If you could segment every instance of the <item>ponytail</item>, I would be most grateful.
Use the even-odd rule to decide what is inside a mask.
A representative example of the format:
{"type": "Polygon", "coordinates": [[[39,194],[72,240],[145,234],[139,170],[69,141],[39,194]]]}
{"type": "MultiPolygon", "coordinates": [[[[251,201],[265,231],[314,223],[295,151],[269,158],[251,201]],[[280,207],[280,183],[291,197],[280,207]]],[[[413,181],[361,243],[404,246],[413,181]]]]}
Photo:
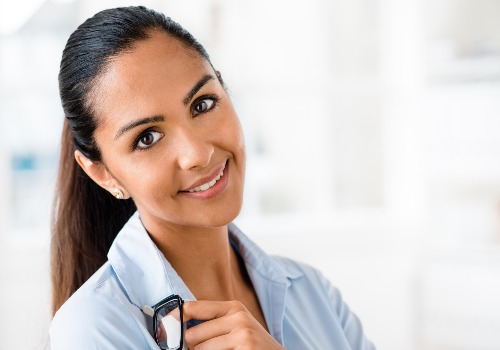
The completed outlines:
{"type": "Polygon", "coordinates": [[[73,140],[67,122],[64,122],[59,169],[52,218],[51,265],[52,293],[52,313],[54,314],[60,307],[107,259],[107,253],[114,239],[121,228],[136,210],[135,205],[131,199],[125,200],[118,200],[91,180],[76,162],[74,156],[73,140]]]}

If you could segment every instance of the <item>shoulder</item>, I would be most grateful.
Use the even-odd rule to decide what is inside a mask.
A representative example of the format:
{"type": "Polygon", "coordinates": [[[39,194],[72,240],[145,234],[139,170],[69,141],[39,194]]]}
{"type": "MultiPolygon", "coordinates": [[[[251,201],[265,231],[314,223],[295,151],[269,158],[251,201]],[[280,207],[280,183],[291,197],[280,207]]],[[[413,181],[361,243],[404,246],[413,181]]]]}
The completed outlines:
{"type": "Polygon", "coordinates": [[[143,348],[146,342],[138,317],[141,317],[140,311],[135,315],[125,295],[121,290],[119,282],[110,265],[106,263],[79,289],[66,301],[53,318],[50,328],[51,349],[65,349],[69,348],[76,349],[101,348],[134,348],[134,344],[143,348]]]}
{"type": "Polygon", "coordinates": [[[294,330],[300,330],[299,334],[307,331],[301,328],[305,319],[307,324],[313,326],[317,342],[324,344],[340,343],[344,342],[349,345],[349,349],[373,350],[374,348],[370,341],[365,337],[362,325],[359,319],[343,299],[341,292],[328,280],[320,270],[307,264],[288,258],[273,256],[274,260],[294,278],[290,278],[286,298],[285,328],[288,337],[298,342],[294,330]],[[335,335],[334,339],[329,338],[335,335]]]}

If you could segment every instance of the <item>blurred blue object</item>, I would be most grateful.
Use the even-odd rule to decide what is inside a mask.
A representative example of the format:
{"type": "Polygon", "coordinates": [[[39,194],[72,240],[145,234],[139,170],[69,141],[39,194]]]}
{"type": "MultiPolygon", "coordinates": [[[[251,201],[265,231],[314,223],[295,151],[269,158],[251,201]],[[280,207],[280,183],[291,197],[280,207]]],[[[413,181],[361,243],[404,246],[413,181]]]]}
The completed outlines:
{"type": "Polygon", "coordinates": [[[22,154],[20,155],[12,155],[12,169],[14,172],[19,171],[31,171],[37,168],[37,157],[33,154],[22,154]]]}

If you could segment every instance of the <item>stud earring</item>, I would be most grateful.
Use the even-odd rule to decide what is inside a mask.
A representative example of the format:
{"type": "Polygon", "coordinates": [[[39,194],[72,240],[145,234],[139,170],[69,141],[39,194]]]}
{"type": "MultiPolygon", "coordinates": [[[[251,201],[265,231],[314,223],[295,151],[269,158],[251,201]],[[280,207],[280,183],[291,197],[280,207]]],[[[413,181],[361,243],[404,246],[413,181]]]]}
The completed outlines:
{"type": "Polygon", "coordinates": [[[113,196],[117,199],[123,199],[124,197],[123,192],[119,189],[115,188],[113,191],[113,196]]]}

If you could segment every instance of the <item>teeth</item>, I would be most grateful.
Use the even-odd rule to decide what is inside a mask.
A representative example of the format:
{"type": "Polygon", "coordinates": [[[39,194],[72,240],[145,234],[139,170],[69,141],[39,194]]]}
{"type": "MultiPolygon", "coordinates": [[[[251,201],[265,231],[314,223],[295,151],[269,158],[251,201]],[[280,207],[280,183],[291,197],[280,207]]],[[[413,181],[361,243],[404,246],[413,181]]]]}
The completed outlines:
{"type": "Polygon", "coordinates": [[[215,185],[215,184],[223,175],[223,171],[221,171],[213,180],[198,187],[189,190],[190,193],[195,192],[204,191],[210,188],[215,185]]]}

